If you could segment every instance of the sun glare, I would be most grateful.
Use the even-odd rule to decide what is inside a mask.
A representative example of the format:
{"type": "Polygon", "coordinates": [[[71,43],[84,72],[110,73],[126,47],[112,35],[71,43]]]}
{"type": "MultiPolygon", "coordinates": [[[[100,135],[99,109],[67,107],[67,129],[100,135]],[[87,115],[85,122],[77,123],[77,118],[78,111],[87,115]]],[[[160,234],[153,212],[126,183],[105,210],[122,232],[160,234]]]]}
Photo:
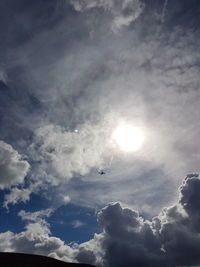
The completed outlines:
{"type": "Polygon", "coordinates": [[[124,124],[117,127],[113,134],[113,138],[114,140],[122,151],[129,152],[133,152],[138,150],[141,149],[142,146],[144,142],[144,134],[142,130],[138,127],[133,127],[132,125],[128,124],[124,124]]]}

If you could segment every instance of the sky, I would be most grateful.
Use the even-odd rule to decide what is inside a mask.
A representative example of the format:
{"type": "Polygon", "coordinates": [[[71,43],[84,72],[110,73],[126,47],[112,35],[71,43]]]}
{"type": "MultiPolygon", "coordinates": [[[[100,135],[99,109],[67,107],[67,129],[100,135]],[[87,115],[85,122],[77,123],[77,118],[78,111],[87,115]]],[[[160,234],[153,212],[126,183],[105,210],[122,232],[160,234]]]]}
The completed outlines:
{"type": "MultiPolygon", "coordinates": [[[[200,79],[200,32],[199,27],[200,2],[196,0],[80,0],[0,0],[0,7],[0,202],[0,251],[19,252],[44,255],[65,261],[89,263],[98,267],[167,266],[197,266],[200,262],[200,181],[199,177],[200,145],[199,139],[200,133],[200,79]],[[143,138],[141,146],[133,151],[126,151],[115,137],[116,130],[124,125],[139,129],[143,138]]],[[[122,137],[130,147],[130,138],[126,134],[122,137]]]]}

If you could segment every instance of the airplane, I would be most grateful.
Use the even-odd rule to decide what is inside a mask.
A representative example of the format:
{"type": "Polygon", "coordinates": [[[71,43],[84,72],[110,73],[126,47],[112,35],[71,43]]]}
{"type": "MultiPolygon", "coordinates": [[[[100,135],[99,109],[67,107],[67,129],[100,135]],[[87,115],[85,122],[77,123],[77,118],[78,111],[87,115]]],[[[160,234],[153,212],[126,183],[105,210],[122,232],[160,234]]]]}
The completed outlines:
{"type": "Polygon", "coordinates": [[[100,170],[98,171],[99,175],[103,175],[107,173],[106,172],[102,170],[100,170]]]}

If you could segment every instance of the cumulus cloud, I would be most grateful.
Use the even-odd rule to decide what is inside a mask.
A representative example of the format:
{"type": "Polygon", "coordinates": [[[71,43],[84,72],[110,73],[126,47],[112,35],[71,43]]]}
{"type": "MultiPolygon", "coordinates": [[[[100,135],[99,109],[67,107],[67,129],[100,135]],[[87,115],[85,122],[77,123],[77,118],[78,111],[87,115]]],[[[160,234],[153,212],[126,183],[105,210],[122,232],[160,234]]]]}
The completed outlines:
{"type": "MultiPolygon", "coordinates": [[[[20,202],[27,203],[25,202],[29,201],[32,193],[38,193],[38,192],[41,188],[45,186],[45,181],[43,181],[36,178],[38,178],[36,175],[33,177],[30,175],[28,182],[28,186],[26,188],[21,186],[19,187],[12,187],[6,195],[5,193],[3,206],[7,208],[9,204],[16,204],[20,202]]],[[[45,172],[44,175],[45,177],[45,172]]]]}
{"type": "Polygon", "coordinates": [[[195,175],[189,175],[185,180],[180,188],[180,196],[178,205],[165,209],[160,216],[161,222],[161,226],[160,231],[164,249],[166,254],[166,256],[169,260],[177,265],[198,265],[200,262],[200,229],[199,225],[200,203],[199,199],[200,187],[200,179],[195,175]]]}
{"type": "MultiPolygon", "coordinates": [[[[97,169],[104,165],[105,161],[110,159],[112,153],[109,149],[110,145],[109,128],[105,126],[105,121],[102,123],[94,124],[86,123],[73,131],[68,130],[63,127],[51,124],[36,129],[34,142],[30,146],[28,149],[29,157],[35,162],[36,166],[30,176],[29,183],[26,188],[12,188],[9,193],[5,195],[4,206],[7,207],[10,203],[15,204],[21,201],[24,202],[29,201],[31,193],[36,193],[40,190],[45,190],[50,186],[58,186],[69,183],[72,178],[74,178],[87,175],[93,168],[97,169]]],[[[66,190],[61,197],[61,202],[66,204],[71,200],[69,195],[66,195],[66,190]]]]}
{"type": "Polygon", "coordinates": [[[49,228],[49,224],[46,222],[45,218],[49,217],[52,211],[53,210],[47,209],[48,210],[43,210],[31,213],[31,212],[20,211],[19,215],[22,219],[28,221],[24,231],[17,234],[9,231],[0,234],[0,250],[4,252],[18,252],[36,254],[43,255],[56,258],[61,260],[68,261],[73,261],[72,254],[73,256],[73,252],[72,248],[67,245],[65,245],[63,241],[56,237],[51,237],[51,232],[49,228]]]}
{"type": "Polygon", "coordinates": [[[72,261],[72,250],[69,246],[65,245],[63,241],[58,238],[49,236],[49,234],[37,225],[34,225],[34,227],[28,227],[27,230],[18,234],[14,234],[13,232],[6,232],[0,234],[0,248],[2,252],[18,252],[35,254],[48,256],[67,261],[72,261]]]}
{"type": "Polygon", "coordinates": [[[51,209],[45,209],[47,210],[42,210],[34,212],[27,212],[23,210],[22,210],[18,213],[18,217],[19,215],[23,220],[35,222],[43,222],[43,218],[45,217],[49,217],[51,214],[53,210],[51,209]]]}
{"type": "Polygon", "coordinates": [[[154,234],[151,223],[149,221],[145,221],[137,212],[128,208],[124,208],[118,203],[113,203],[104,208],[98,215],[98,221],[100,225],[103,229],[99,243],[101,248],[99,252],[102,256],[101,261],[101,266],[161,266],[165,266],[164,259],[164,254],[161,250],[161,242],[158,236],[154,234]]]}
{"type": "MultiPolygon", "coordinates": [[[[12,188],[10,192],[5,195],[4,207],[7,207],[10,203],[15,204],[21,201],[24,202],[29,201],[31,193],[36,192],[41,189],[46,188],[48,184],[52,186],[66,184],[74,177],[88,174],[92,168],[100,168],[106,159],[111,155],[108,149],[110,140],[107,137],[108,133],[103,124],[98,124],[94,125],[87,123],[72,131],[69,131],[63,127],[54,125],[46,125],[35,130],[35,136],[34,143],[31,144],[28,150],[30,156],[36,163],[37,168],[34,169],[34,175],[30,175],[29,184],[27,188],[12,188]]],[[[70,202],[70,197],[65,193],[62,198],[61,202],[66,203],[70,202]]]]}
{"type": "Polygon", "coordinates": [[[13,204],[17,204],[19,202],[24,202],[24,203],[30,200],[30,196],[32,192],[29,187],[29,189],[27,189],[14,187],[14,188],[11,189],[9,193],[5,195],[4,199],[4,203],[3,206],[7,208],[8,208],[8,205],[12,203],[13,204]]]}
{"type": "Polygon", "coordinates": [[[30,167],[29,163],[25,160],[23,160],[20,154],[15,150],[14,150],[12,146],[2,141],[0,141],[0,189],[9,188],[14,185],[22,184],[23,183],[26,176],[30,167]]]}
{"type": "Polygon", "coordinates": [[[106,11],[111,13],[112,18],[112,22],[111,29],[115,32],[119,30],[122,26],[128,26],[138,18],[142,12],[144,8],[144,4],[142,1],[138,0],[125,0],[121,1],[113,0],[106,1],[108,0],[71,0],[70,3],[74,6],[75,10],[81,12],[92,9],[97,8],[102,8],[106,11]]]}
{"type": "Polygon", "coordinates": [[[98,213],[98,221],[103,230],[101,234],[96,234],[93,239],[85,243],[71,247],[67,246],[60,240],[54,237],[50,237],[50,231],[47,224],[44,221],[43,217],[50,216],[51,210],[45,210],[33,213],[29,213],[22,211],[19,214],[22,218],[31,222],[26,227],[27,231],[16,235],[9,232],[0,234],[2,241],[7,247],[9,251],[15,250],[24,252],[39,253],[45,255],[49,255],[60,259],[71,260],[88,263],[95,264],[99,266],[167,266],[172,266],[188,264],[198,264],[200,260],[199,242],[200,244],[198,219],[200,208],[198,198],[200,190],[200,182],[198,175],[194,174],[186,177],[180,189],[180,196],[178,202],[172,206],[164,209],[158,216],[149,221],[143,218],[135,211],[129,208],[124,207],[119,203],[114,203],[107,206],[98,213]],[[30,233],[37,233],[38,239],[32,234],[32,239],[28,238],[30,233]],[[26,245],[26,251],[23,245],[24,241],[26,245]],[[21,251],[17,246],[20,245],[21,251]]]}
{"type": "Polygon", "coordinates": [[[77,174],[80,175],[84,175],[88,173],[94,167],[98,168],[103,164],[105,156],[105,152],[109,144],[109,140],[105,143],[106,137],[106,131],[101,129],[101,125],[95,125],[85,124],[78,130],[72,131],[68,131],[62,127],[53,125],[47,125],[43,127],[38,128],[35,132],[35,144],[31,146],[31,151],[32,155],[36,152],[36,157],[40,156],[39,157],[41,164],[39,165],[42,170],[45,171],[48,176],[49,181],[56,185],[69,180],[77,174]]]}
{"type": "Polygon", "coordinates": [[[164,209],[158,216],[149,221],[139,216],[137,212],[129,208],[122,207],[121,203],[114,203],[109,205],[100,211],[98,215],[98,219],[99,223],[103,229],[103,232],[97,236],[93,240],[81,245],[81,247],[85,247],[84,256],[90,258],[92,251],[96,256],[96,262],[100,266],[151,266],[172,266],[195,265],[200,264],[200,235],[199,220],[200,206],[199,202],[200,184],[200,180],[195,173],[186,177],[180,189],[180,194],[178,202],[172,206],[164,209]],[[99,262],[99,255],[102,256],[99,262]]]}
{"type": "Polygon", "coordinates": [[[17,234],[10,232],[0,233],[0,247],[2,251],[14,251],[41,254],[68,261],[87,263],[93,264],[100,267],[141,266],[147,266],[151,267],[162,266],[173,266],[196,265],[200,263],[200,229],[199,225],[200,203],[199,199],[200,189],[200,180],[197,174],[191,174],[185,178],[179,190],[179,197],[177,202],[170,207],[165,208],[155,217],[150,221],[141,216],[138,212],[124,206],[118,202],[109,204],[98,213],[97,219],[102,231],[100,234],[95,234],[93,239],[81,244],[68,245],[58,238],[51,236],[50,225],[44,220],[51,215],[52,210],[43,210],[33,213],[22,211],[18,215],[28,222],[25,231],[17,234]]]}
{"type": "Polygon", "coordinates": [[[27,212],[23,210],[21,210],[18,214],[22,219],[23,220],[28,222],[26,226],[26,228],[28,232],[32,232],[34,234],[38,234],[43,236],[47,235],[51,233],[49,227],[50,225],[47,223],[46,218],[50,217],[53,211],[52,209],[45,209],[47,210],[42,210],[34,212],[27,212]]]}

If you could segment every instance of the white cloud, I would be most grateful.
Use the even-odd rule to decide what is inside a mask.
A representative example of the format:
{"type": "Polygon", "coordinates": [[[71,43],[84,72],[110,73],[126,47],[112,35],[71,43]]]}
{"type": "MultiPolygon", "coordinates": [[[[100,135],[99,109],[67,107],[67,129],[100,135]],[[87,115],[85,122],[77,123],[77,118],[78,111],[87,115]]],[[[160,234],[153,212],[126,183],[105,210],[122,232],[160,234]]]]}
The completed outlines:
{"type": "MultiPolygon", "coordinates": [[[[56,87],[48,83],[48,88],[34,92],[39,99],[48,105],[48,121],[54,121],[54,124],[48,124],[42,116],[44,122],[40,128],[34,126],[36,137],[32,145],[33,149],[29,154],[33,160],[38,162],[38,167],[34,171],[34,178],[41,188],[48,188],[47,184],[59,185],[72,182],[72,178],[83,174],[80,185],[67,186],[57,190],[65,196],[67,193],[73,202],[85,205],[104,205],[109,202],[119,200],[125,203],[139,207],[143,210],[156,213],[166,202],[172,202],[181,177],[185,173],[199,169],[199,149],[198,145],[199,127],[197,122],[199,115],[199,70],[197,52],[199,41],[193,42],[195,36],[191,33],[184,34],[180,29],[176,29],[165,38],[158,40],[147,34],[145,42],[138,40],[137,34],[132,35],[128,33],[116,44],[111,37],[110,41],[101,40],[97,47],[92,45],[88,47],[84,45],[74,50],[71,56],[67,55],[57,65],[55,72],[50,74],[56,79],[55,84],[65,84],[56,91],[56,87]],[[106,136],[101,134],[105,129],[111,130],[109,123],[105,119],[111,108],[114,120],[117,125],[117,118],[125,118],[131,123],[140,123],[150,131],[146,143],[140,154],[129,156],[114,157],[111,168],[107,166],[113,151],[105,149],[106,136]],[[95,169],[100,167],[109,168],[105,176],[99,177],[95,169]],[[106,49],[112,43],[112,54],[105,59],[106,49]],[[160,193],[160,202],[155,204],[153,196],[160,193]],[[159,175],[149,174],[153,169],[161,170],[159,175]],[[71,73],[67,66],[73,65],[74,69],[71,73]],[[103,159],[109,153],[108,160],[103,159]],[[161,198],[165,192],[166,199],[161,198]],[[137,182],[141,176],[141,183],[137,182]],[[142,177],[151,177],[146,180],[142,177]],[[80,121],[84,117],[84,122],[80,121]],[[78,132],[73,131],[78,128],[78,132]]],[[[40,77],[39,71],[34,70],[35,76],[40,77]]],[[[45,81],[50,80],[47,74],[45,81]]]]}
{"type": "Polygon", "coordinates": [[[64,204],[65,204],[69,203],[71,199],[70,198],[69,196],[65,195],[64,194],[63,199],[64,204]]]}
{"type": "Polygon", "coordinates": [[[3,206],[7,208],[9,204],[16,204],[20,202],[24,202],[25,203],[30,200],[30,197],[32,193],[38,193],[39,190],[45,186],[45,180],[38,180],[36,174],[35,176],[30,178],[29,181],[29,186],[25,188],[21,187],[12,187],[8,193],[6,194],[5,194],[3,206]]]}
{"type": "Polygon", "coordinates": [[[30,167],[29,163],[25,160],[23,160],[21,156],[17,151],[12,148],[12,146],[2,141],[0,141],[0,189],[9,188],[14,185],[22,184],[23,183],[26,176],[30,167]]]}
{"type": "MultiPolygon", "coordinates": [[[[80,14],[74,19],[58,23],[60,28],[33,36],[31,43],[20,46],[20,50],[12,51],[15,55],[10,72],[20,80],[16,73],[12,73],[12,69],[17,70],[16,66],[21,66],[20,73],[26,88],[40,101],[42,107],[40,116],[32,114],[28,117],[24,109],[20,110],[8,102],[13,118],[22,118],[22,125],[30,132],[41,126],[36,132],[33,149],[29,154],[36,166],[30,188],[12,188],[11,193],[5,197],[5,205],[28,200],[31,192],[40,188],[45,189],[54,184],[53,190],[56,196],[61,192],[62,201],[66,202],[70,200],[81,205],[105,205],[108,201],[120,199],[131,206],[137,206],[142,210],[154,214],[166,203],[174,200],[177,183],[180,174],[199,168],[199,51],[199,35],[186,29],[175,28],[170,32],[162,32],[156,35],[156,28],[146,14],[144,23],[128,29],[119,37],[108,34],[105,29],[99,29],[101,25],[97,23],[97,32],[93,40],[88,41],[85,35],[85,23],[80,20],[87,17],[80,14]],[[100,177],[94,169],[104,166],[104,155],[108,155],[105,146],[105,136],[98,133],[105,125],[98,124],[99,117],[102,122],[110,110],[131,123],[142,121],[150,131],[148,142],[143,151],[138,155],[116,157],[105,176],[100,177]],[[83,174],[76,184],[72,178],[83,174]],[[58,40],[61,45],[58,53],[55,48],[58,40]],[[80,130],[74,133],[73,126],[80,130]],[[84,125],[82,130],[78,128],[80,124],[84,125]],[[85,135],[85,129],[90,130],[85,135]]],[[[80,245],[80,252],[76,257],[94,262],[99,254],[106,262],[111,263],[115,255],[125,247],[125,251],[130,257],[129,248],[139,245],[144,249],[144,260],[149,258],[150,247],[146,239],[151,236],[153,241],[162,233],[162,253],[168,253],[169,258],[180,262],[181,256],[180,248],[187,252],[186,247],[181,246],[186,240],[194,259],[198,260],[199,250],[199,232],[198,228],[199,214],[198,181],[191,177],[184,186],[179,204],[166,209],[150,224],[141,218],[131,209],[124,208],[122,204],[108,205],[100,214],[100,219],[104,232],[85,244],[80,245]],[[115,225],[109,214],[116,217],[122,225],[115,225]],[[121,230],[123,243],[119,241],[116,233],[121,230]],[[137,244],[129,233],[133,231],[136,236],[137,244]],[[173,255],[173,251],[179,251],[180,255],[173,255]],[[130,236],[130,240],[124,240],[124,236],[130,236]],[[135,221],[139,227],[132,227],[135,221]]],[[[124,25],[130,25],[138,17],[143,7],[139,7],[140,2],[131,0],[119,1],[88,0],[78,1],[71,1],[77,11],[95,11],[92,23],[107,16],[111,21],[112,30],[116,31],[124,25]]],[[[48,244],[51,238],[48,225],[46,229],[39,220],[28,224],[26,231],[21,233],[22,239],[38,232],[38,236],[33,235],[37,244],[44,243],[43,239],[45,235],[48,244]]],[[[8,232],[2,236],[6,248],[18,250],[15,239],[19,239],[20,235],[8,232]]],[[[1,189],[23,182],[26,170],[21,177],[21,181],[17,175],[10,175],[6,185],[4,178],[1,189]]],[[[3,153],[13,154],[8,149],[4,144],[3,153]]],[[[164,20],[167,2],[166,0],[162,15],[164,20]]],[[[60,242],[61,252],[66,248],[60,242]]],[[[24,140],[24,149],[27,150],[27,144],[24,140]]],[[[151,256],[157,255],[157,248],[151,256]]],[[[20,104],[28,101],[25,97],[20,104]]],[[[27,162],[19,158],[15,161],[27,162]]],[[[34,251],[34,241],[30,251],[34,251]]],[[[17,173],[19,168],[14,165],[17,173]]],[[[25,165],[19,169],[25,169],[25,165]]]]}
{"type": "Polygon", "coordinates": [[[51,233],[49,227],[50,225],[47,223],[46,218],[50,217],[53,211],[52,209],[45,209],[47,210],[42,210],[34,212],[27,212],[23,210],[21,210],[18,214],[22,219],[23,220],[27,221],[28,223],[26,226],[26,230],[31,233],[36,234],[43,236],[47,236],[51,233]]]}
{"type": "Polygon", "coordinates": [[[15,234],[11,232],[0,233],[0,247],[2,252],[18,252],[34,254],[43,255],[67,261],[72,261],[73,250],[57,237],[51,237],[47,231],[41,228],[40,224],[33,224],[28,226],[27,230],[18,234],[15,234]]]}
{"type": "MultiPolygon", "coordinates": [[[[75,45],[65,45],[69,39],[65,34],[61,42],[64,48],[59,51],[61,56],[55,58],[55,40],[60,40],[62,31],[68,34],[66,21],[53,31],[35,37],[15,56],[20,63],[20,58],[27,58],[27,62],[33,62],[25,74],[24,82],[43,107],[40,116],[33,114],[30,119],[23,113],[12,112],[24,118],[24,123],[28,130],[33,131],[41,125],[41,144],[36,138],[35,155],[32,159],[38,163],[33,174],[35,181],[39,182],[39,187],[45,189],[52,185],[69,184],[62,188],[54,187],[56,196],[63,189],[60,199],[64,200],[63,195],[69,195],[72,202],[94,207],[98,204],[102,206],[111,201],[120,201],[154,214],[165,204],[173,201],[179,178],[189,171],[198,170],[199,166],[199,148],[198,144],[199,134],[199,63],[199,39],[195,33],[177,28],[170,32],[161,32],[159,36],[154,34],[155,26],[150,18],[152,10],[146,9],[144,16],[145,22],[137,23],[127,31],[123,31],[121,37],[107,33],[100,23],[97,23],[97,30],[94,40],[86,40],[84,24],[87,17],[92,20],[91,24],[107,13],[109,16],[113,11],[112,23],[122,10],[115,6],[113,1],[80,1],[80,5],[86,5],[91,10],[85,14],[76,14],[74,22],[77,28],[72,38],[75,45]],[[107,171],[105,176],[99,177],[96,170],[101,164],[106,168],[108,164],[102,164],[102,157],[98,153],[104,146],[101,138],[91,146],[79,133],[76,138],[74,130],[85,124],[92,124],[91,132],[94,133],[98,127],[98,121],[106,117],[110,110],[131,123],[142,122],[152,133],[147,140],[147,144],[140,155],[114,157],[112,167],[107,171]],[[79,176],[79,172],[84,176],[76,182],[71,178],[79,176]],[[40,51],[39,47],[46,47],[36,56],[32,51],[40,51]],[[86,153],[78,153],[79,149],[86,148],[86,153]],[[63,142],[72,147],[68,150],[64,147],[63,142]],[[159,170],[159,174],[150,173],[155,169],[159,170]],[[94,16],[90,17],[94,5],[94,16]],[[47,55],[44,62],[42,52],[47,55]],[[53,143],[53,150],[49,147],[53,143]],[[106,13],[101,11],[107,9],[106,13]],[[102,6],[97,10],[98,5],[102,6]],[[154,201],[159,198],[159,202],[154,201]]],[[[24,199],[18,190],[13,190],[13,198],[7,199],[13,202],[24,199]]],[[[24,152],[28,149],[24,142],[24,152]]],[[[121,0],[120,5],[126,2],[121,0]]],[[[27,193],[25,199],[29,199],[27,193]]]]}
{"type": "Polygon", "coordinates": [[[4,202],[3,206],[7,208],[8,208],[8,205],[12,203],[13,204],[17,204],[19,202],[24,202],[24,203],[30,200],[30,194],[32,193],[30,189],[24,189],[22,188],[18,189],[17,187],[13,187],[15,188],[12,188],[8,194],[6,194],[4,198],[4,202]]]}
{"type": "MultiPolygon", "coordinates": [[[[69,183],[72,178],[82,175],[83,176],[87,175],[93,168],[97,169],[102,167],[106,161],[110,159],[112,152],[110,149],[110,137],[108,139],[110,127],[105,126],[105,122],[93,125],[89,123],[83,124],[78,131],[67,131],[64,127],[53,125],[48,125],[35,129],[35,137],[34,141],[28,149],[29,157],[33,160],[37,162],[37,166],[30,175],[29,184],[27,188],[12,188],[9,193],[5,195],[4,207],[6,207],[10,204],[15,204],[21,201],[24,202],[29,201],[31,193],[35,192],[36,193],[40,190],[45,190],[50,186],[58,186],[69,183]]],[[[69,194],[65,192],[61,197],[61,202],[66,204],[71,201],[69,194]]]]}
{"type": "Polygon", "coordinates": [[[28,221],[25,231],[17,234],[10,232],[0,233],[0,247],[1,251],[13,251],[45,255],[66,261],[70,261],[93,264],[100,267],[124,266],[128,267],[137,266],[148,266],[152,267],[161,266],[197,265],[200,261],[200,229],[199,225],[200,203],[199,199],[200,187],[200,180],[197,174],[192,174],[187,176],[179,190],[179,200],[170,207],[166,208],[156,217],[149,221],[140,216],[138,212],[126,207],[119,203],[111,203],[101,210],[98,214],[98,222],[103,231],[99,234],[95,234],[93,239],[81,244],[74,244],[70,247],[58,238],[52,236],[49,228],[49,224],[45,221],[45,217],[49,217],[52,212],[48,209],[32,213],[21,211],[18,215],[28,221]]]}
{"type": "Polygon", "coordinates": [[[125,0],[121,1],[113,0],[71,0],[70,3],[74,6],[75,10],[81,12],[92,9],[97,8],[103,8],[105,11],[110,12],[112,19],[111,29],[115,32],[119,30],[121,27],[130,25],[133,22],[139,17],[142,12],[144,8],[144,3],[139,0],[125,0]]]}
{"type": "Polygon", "coordinates": [[[166,13],[168,2],[168,0],[165,0],[164,3],[162,12],[161,17],[161,23],[164,23],[165,19],[166,13]]]}
{"type": "Polygon", "coordinates": [[[51,183],[57,185],[61,183],[65,183],[77,174],[80,175],[85,175],[90,172],[91,169],[100,167],[103,163],[106,156],[105,151],[107,151],[109,144],[109,140],[106,141],[106,133],[105,129],[101,130],[102,125],[94,125],[86,124],[77,132],[70,132],[59,126],[52,125],[48,125],[40,128],[36,130],[36,140],[35,144],[32,148],[34,153],[35,146],[39,154],[41,163],[40,168],[48,174],[48,179],[51,178],[51,183]]]}
{"type": "Polygon", "coordinates": [[[18,217],[19,216],[24,220],[28,221],[37,222],[43,221],[43,218],[48,217],[52,214],[53,210],[51,209],[44,209],[46,210],[42,210],[34,212],[27,212],[23,210],[22,210],[18,213],[18,217]]]}
{"type": "Polygon", "coordinates": [[[1,70],[0,71],[0,81],[4,82],[5,84],[7,82],[8,78],[5,72],[1,70]]]}
{"type": "Polygon", "coordinates": [[[85,225],[85,223],[79,220],[73,220],[75,221],[71,221],[73,222],[71,223],[74,229],[75,228],[79,228],[85,225]]]}
{"type": "Polygon", "coordinates": [[[31,212],[20,211],[19,215],[22,219],[27,221],[26,230],[17,234],[10,232],[0,233],[0,250],[3,252],[18,252],[34,254],[43,255],[56,258],[61,260],[68,261],[73,261],[73,252],[72,248],[67,245],[60,239],[56,237],[51,237],[51,232],[49,228],[50,225],[46,222],[45,217],[49,217],[52,212],[53,211],[50,209],[43,210],[31,213],[31,212]]]}

